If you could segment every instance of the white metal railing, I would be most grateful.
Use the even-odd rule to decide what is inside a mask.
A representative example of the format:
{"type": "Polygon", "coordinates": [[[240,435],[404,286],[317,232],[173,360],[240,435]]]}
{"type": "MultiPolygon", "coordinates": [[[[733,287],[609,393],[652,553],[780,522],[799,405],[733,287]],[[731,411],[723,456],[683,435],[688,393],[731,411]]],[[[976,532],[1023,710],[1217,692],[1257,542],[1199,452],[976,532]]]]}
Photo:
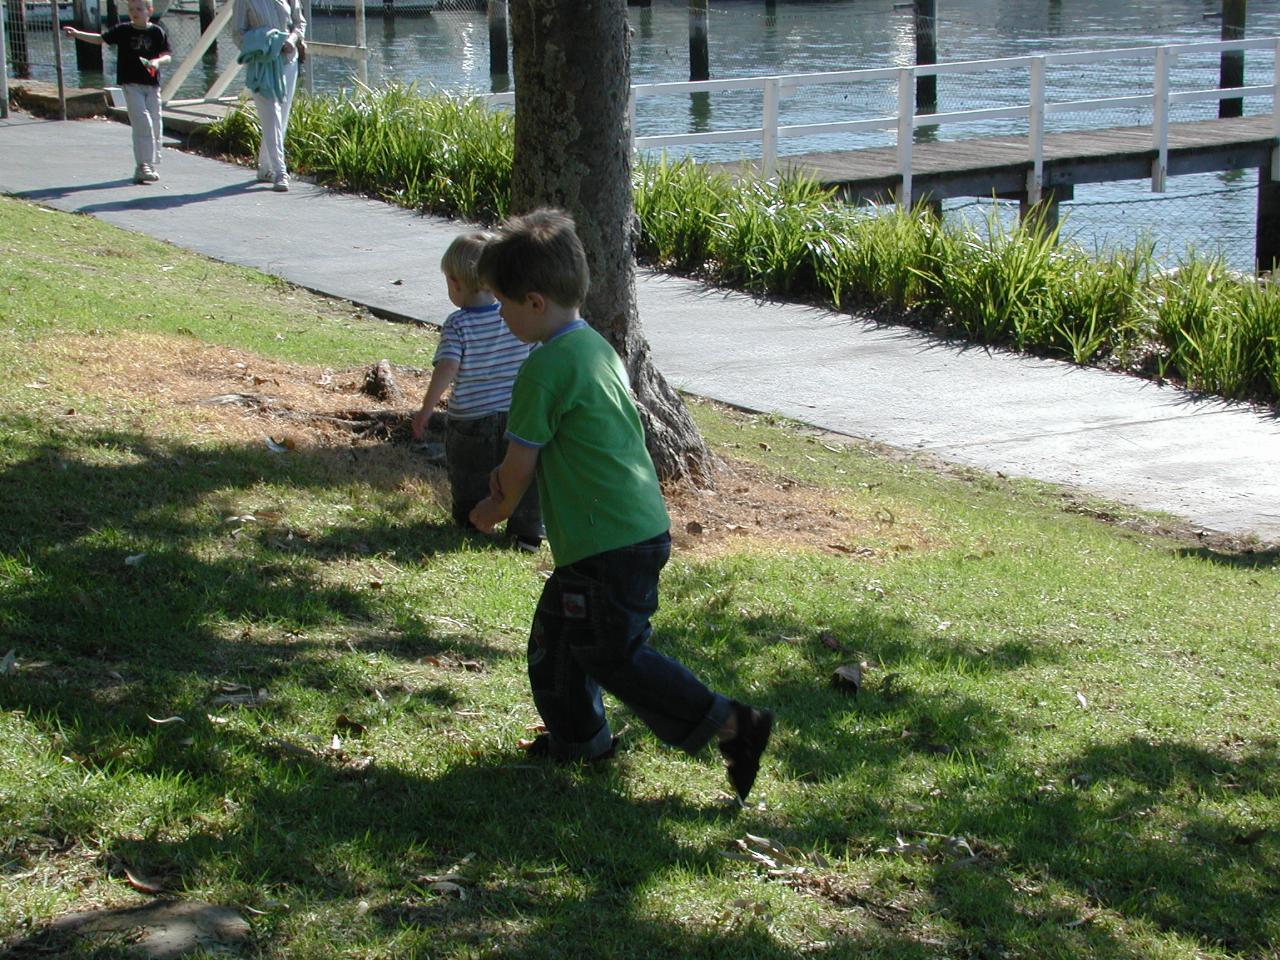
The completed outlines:
{"type": "MultiPolygon", "coordinates": [[[[162,88],[161,97],[163,105],[177,107],[235,100],[224,93],[236,78],[242,66],[236,58],[227,65],[202,97],[178,100],[173,98],[193,70],[230,22],[234,12],[234,0],[225,0],[197,42],[162,88]]],[[[365,30],[364,0],[354,0],[356,43],[352,45],[307,41],[308,55],[336,57],[355,61],[357,65],[357,79],[363,84],[367,84],[367,62],[368,54],[365,30]]],[[[307,0],[305,13],[310,23],[310,0],[307,0]]]]}
{"type": "MultiPolygon", "coordinates": [[[[633,137],[635,149],[683,145],[752,141],[761,143],[761,171],[767,178],[777,175],[779,141],[785,138],[882,130],[895,130],[898,174],[902,180],[897,203],[909,207],[912,200],[912,146],[915,127],[997,120],[1027,120],[1029,162],[1027,192],[1029,203],[1037,203],[1042,197],[1046,118],[1051,115],[1121,108],[1152,108],[1152,143],[1157,155],[1152,165],[1152,190],[1165,191],[1168,162],[1169,106],[1263,95],[1271,98],[1274,136],[1278,139],[1271,158],[1271,177],[1280,180],[1280,39],[1276,38],[1124,48],[1102,51],[1072,52],[926,65],[690,82],[633,84],[629,107],[633,131],[637,98],[737,90],[760,90],[763,96],[761,126],[741,129],[633,137]],[[779,123],[780,102],[800,87],[876,80],[896,82],[898,108],[894,116],[791,125],[779,123]],[[1010,106],[916,115],[914,107],[915,82],[918,77],[969,74],[1022,68],[1029,73],[1029,102],[1010,106]],[[1047,99],[1047,72],[1053,66],[1148,58],[1152,61],[1151,94],[1055,102],[1047,99]],[[1272,84],[1171,92],[1171,69],[1180,55],[1270,49],[1276,57],[1272,84]]],[[[510,92],[486,97],[491,104],[511,104],[514,98],[510,92]]]]}

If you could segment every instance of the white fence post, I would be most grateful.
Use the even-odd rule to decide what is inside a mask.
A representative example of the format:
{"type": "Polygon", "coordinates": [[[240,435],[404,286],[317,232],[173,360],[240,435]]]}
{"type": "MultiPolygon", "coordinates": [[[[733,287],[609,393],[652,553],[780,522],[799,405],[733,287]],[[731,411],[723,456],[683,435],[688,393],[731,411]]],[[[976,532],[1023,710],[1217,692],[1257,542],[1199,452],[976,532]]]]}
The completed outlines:
{"type": "MultiPolygon", "coordinates": [[[[367,39],[364,0],[355,0],[355,34],[356,46],[361,51],[367,51],[367,39]]],[[[362,55],[357,63],[357,78],[360,84],[367,87],[368,83],[367,56],[362,55]]]]}
{"type": "Polygon", "coordinates": [[[1028,207],[1038,204],[1042,198],[1043,184],[1046,80],[1046,57],[1038,56],[1032,59],[1030,70],[1029,140],[1032,167],[1028,174],[1027,191],[1027,201],[1028,207]]]}
{"type": "Polygon", "coordinates": [[[1157,153],[1152,165],[1152,191],[1162,193],[1166,191],[1168,155],[1168,136],[1170,81],[1170,70],[1173,52],[1169,46],[1158,47],[1155,53],[1155,70],[1153,98],[1153,144],[1157,153]]]}
{"type": "Polygon", "coordinates": [[[914,131],[914,68],[905,67],[898,70],[898,105],[897,146],[899,173],[901,181],[897,197],[897,204],[900,209],[910,211],[912,203],[912,150],[914,131]]]}
{"type": "Polygon", "coordinates": [[[775,176],[777,168],[779,108],[781,81],[776,77],[765,78],[763,94],[762,147],[762,175],[767,179],[771,179],[775,176]]]}
{"type": "Polygon", "coordinates": [[[636,149],[635,141],[636,137],[636,98],[634,88],[634,83],[629,87],[627,112],[628,114],[628,124],[630,135],[630,149],[633,154],[636,149]]]}

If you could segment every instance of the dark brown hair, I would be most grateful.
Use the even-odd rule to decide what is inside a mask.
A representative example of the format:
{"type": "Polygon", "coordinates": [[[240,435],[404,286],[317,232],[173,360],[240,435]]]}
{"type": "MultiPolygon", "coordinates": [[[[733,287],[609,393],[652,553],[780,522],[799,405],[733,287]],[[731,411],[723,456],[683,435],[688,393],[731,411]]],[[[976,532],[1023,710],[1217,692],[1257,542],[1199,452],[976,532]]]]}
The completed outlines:
{"type": "Polygon", "coordinates": [[[509,218],[498,231],[497,237],[486,245],[477,268],[481,281],[490,289],[508,300],[522,300],[530,293],[538,293],[562,307],[579,307],[585,298],[590,279],[585,253],[571,217],[564,211],[552,208],[539,208],[527,214],[509,218]]]}

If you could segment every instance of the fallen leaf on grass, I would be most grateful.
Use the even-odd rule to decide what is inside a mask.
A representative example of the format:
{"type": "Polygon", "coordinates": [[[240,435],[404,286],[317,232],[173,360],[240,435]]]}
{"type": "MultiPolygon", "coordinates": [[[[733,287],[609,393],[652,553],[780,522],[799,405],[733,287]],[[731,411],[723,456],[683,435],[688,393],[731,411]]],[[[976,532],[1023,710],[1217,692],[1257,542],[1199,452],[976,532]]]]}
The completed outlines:
{"type": "Polygon", "coordinates": [[[426,889],[444,896],[453,896],[461,900],[466,899],[467,895],[466,890],[458,883],[451,881],[437,881],[427,885],[426,889]]]}
{"type": "Polygon", "coordinates": [[[1084,694],[1080,692],[1076,692],[1075,696],[1081,707],[1087,709],[1088,705],[1087,699],[1084,694]]]}
{"type": "Polygon", "coordinates": [[[335,721],[335,726],[341,730],[347,730],[351,735],[356,736],[362,735],[365,731],[365,727],[360,723],[351,719],[346,714],[339,714],[335,721]]]}
{"type": "Polygon", "coordinates": [[[1065,925],[1068,929],[1079,927],[1090,922],[1102,912],[1101,910],[1091,910],[1083,916],[1069,922],[1065,925]]]}
{"type": "Polygon", "coordinates": [[[0,676],[7,675],[16,672],[16,650],[11,648],[0,662],[0,676]]]}
{"type": "Polygon", "coordinates": [[[758,919],[766,923],[771,919],[767,903],[759,901],[754,901],[744,898],[740,898],[731,902],[717,917],[717,921],[722,924],[735,925],[747,917],[758,919]]]}
{"type": "Polygon", "coordinates": [[[840,642],[831,631],[825,630],[820,633],[819,638],[823,645],[834,651],[839,651],[843,648],[840,642]]]}
{"type": "Polygon", "coordinates": [[[147,555],[145,552],[138,554],[127,556],[123,562],[128,566],[139,566],[143,560],[147,555]]]}
{"type": "Polygon", "coordinates": [[[467,894],[463,884],[469,882],[464,873],[464,868],[474,859],[475,853],[469,853],[441,874],[419,876],[417,882],[424,885],[425,889],[446,896],[453,896],[459,899],[466,899],[467,894]]]}
{"type": "Polygon", "coordinates": [[[163,718],[157,718],[150,715],[146,714],[148,720],[154,724],[159,725],[166,725],[176,723],[185,723],[185,718],[175,715],[163,718]]]}
{"type": "Polygon", "coordinates": [[[127,883],[132,887],[140,892],[152,895],[156,895],[164,893],[165,889],[163,885],[159,883],[143,877],[136,875],[125,866],[123,869],[127,883]]]}
{"type": "Polygon", "coordinates": [[[220,705],[229,706],[255,706],[266,702],[269,697],[265,688],[259,690],[255,693],[249,688],[238,688],[236,692],[226,692],[214,697],[211,703],[216,706],[220,705]]]}
{"type": "Polygon", "coordinates": [[[863,671],[866,666],[864,662],[860,664],[847,664],[837,667],[832,676],[832,684],[838,689],[850,692],[856,696],[861,688],[863,681],[863,671]]]}

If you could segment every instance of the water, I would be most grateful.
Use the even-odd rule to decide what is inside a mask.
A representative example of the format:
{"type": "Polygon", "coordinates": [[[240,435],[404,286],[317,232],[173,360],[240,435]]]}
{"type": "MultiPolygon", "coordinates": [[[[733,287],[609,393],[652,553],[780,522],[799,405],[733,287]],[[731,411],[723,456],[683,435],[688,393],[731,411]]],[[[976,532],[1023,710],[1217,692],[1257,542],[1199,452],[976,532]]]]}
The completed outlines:
{"type": "MultiPolygon", "coordinates": [[[[761,0],[711,0],[708,38],[712,78],[723,78],[906,65],[915,61],[913,9],[892,0],[837,0],[767,4],[761,0]]],[[[1221,0],[938,0],[938,61],[1219,40],[1221,0]]],[[[1063,205],[1066,232],[1085,247],[1129,246],[1146,234],[1156,240],[1158,257],[1173,262],[1191,245],[1205,252],[1219,251],[1235,268],[1250,269],[1253,263],[1257,170],[1170,178],[1168,194],[1151,194],[1149,181],[1078,186],[1074,200],[1063,205]]],[[[396,2],[404,15],[383,19],[378,3],[368,5],[369,81],[417,82],[425,88],[478,93],[504,88],[489,77],[488,28],[485,13],[456,8],[431,13],[396,2]]],[[[634,83],[688,80],[688,7],[684,0],[655,0],[651,8],[630,8],[634,83]]],[[[637,135],[759,126],[760,95],[744,92],[702,97],[643,98],[637,107],[637,135]]],[[[783,124],[889,115],[897,104],[892,84],[805,89],[782,104],[783,124]]],[[[1149,91],[1150,62],[1060,68],[1050,73],[1051,100],[1122,95],[1149,91]]],[[[1026,101],[1026,73],[1019,72],[939,79],[940,108],[955,110],[1026,101]]],[[[783,140],[781,154],[892,143],[891,133],[783,140]]],[[[1174,89],[1210,88],[1217,85],[1217,55],[1205,55],[1179,65],[1174,89]]],[[[1117,111],[1051,118],[1051,128],[1149,123],[1149,112],[1117,111]]],[[[1248,37],[1280,36],[1280,0],[1253,0],[1248,5],[1248,37]]],[[[222,42],[216,59],[209,56],[184,86],[181,96],[199,96],[236,52],[232,43],[222,42]]],[[[309,34],[312,39],[351,43],[355,34],[351,17],[314,13],[309,34]]],[[[351,84],[349,62],[315,58],[315,89],[328,92],[351,84]]],[[[171,11],[164,20],[180,57],[198,34],[194,16],[171,11]]],[[[941,138],[1025,132],[1025,124],[999,123],[940,127],[941,138]]],[[[725,159],[759,155],[759,145],[745,142],[688,148],[699,159],[725,159]]],[[[1246,83],[1270,83],[1275,65],[1268,50],[1247,53],[1246,83]]],[[[1177,109],[1174,120],[1212,116],[1217,107],[1206,103],[1177,109]]],[[[986,205],[948,203],[953,216],[984,215],[986,205]]],[[[1269,110],[1269,101],[1249,99],[1246,114],[1269,110]]],[[[85,85],[102,82],[86,74],[85,85]]]]}

